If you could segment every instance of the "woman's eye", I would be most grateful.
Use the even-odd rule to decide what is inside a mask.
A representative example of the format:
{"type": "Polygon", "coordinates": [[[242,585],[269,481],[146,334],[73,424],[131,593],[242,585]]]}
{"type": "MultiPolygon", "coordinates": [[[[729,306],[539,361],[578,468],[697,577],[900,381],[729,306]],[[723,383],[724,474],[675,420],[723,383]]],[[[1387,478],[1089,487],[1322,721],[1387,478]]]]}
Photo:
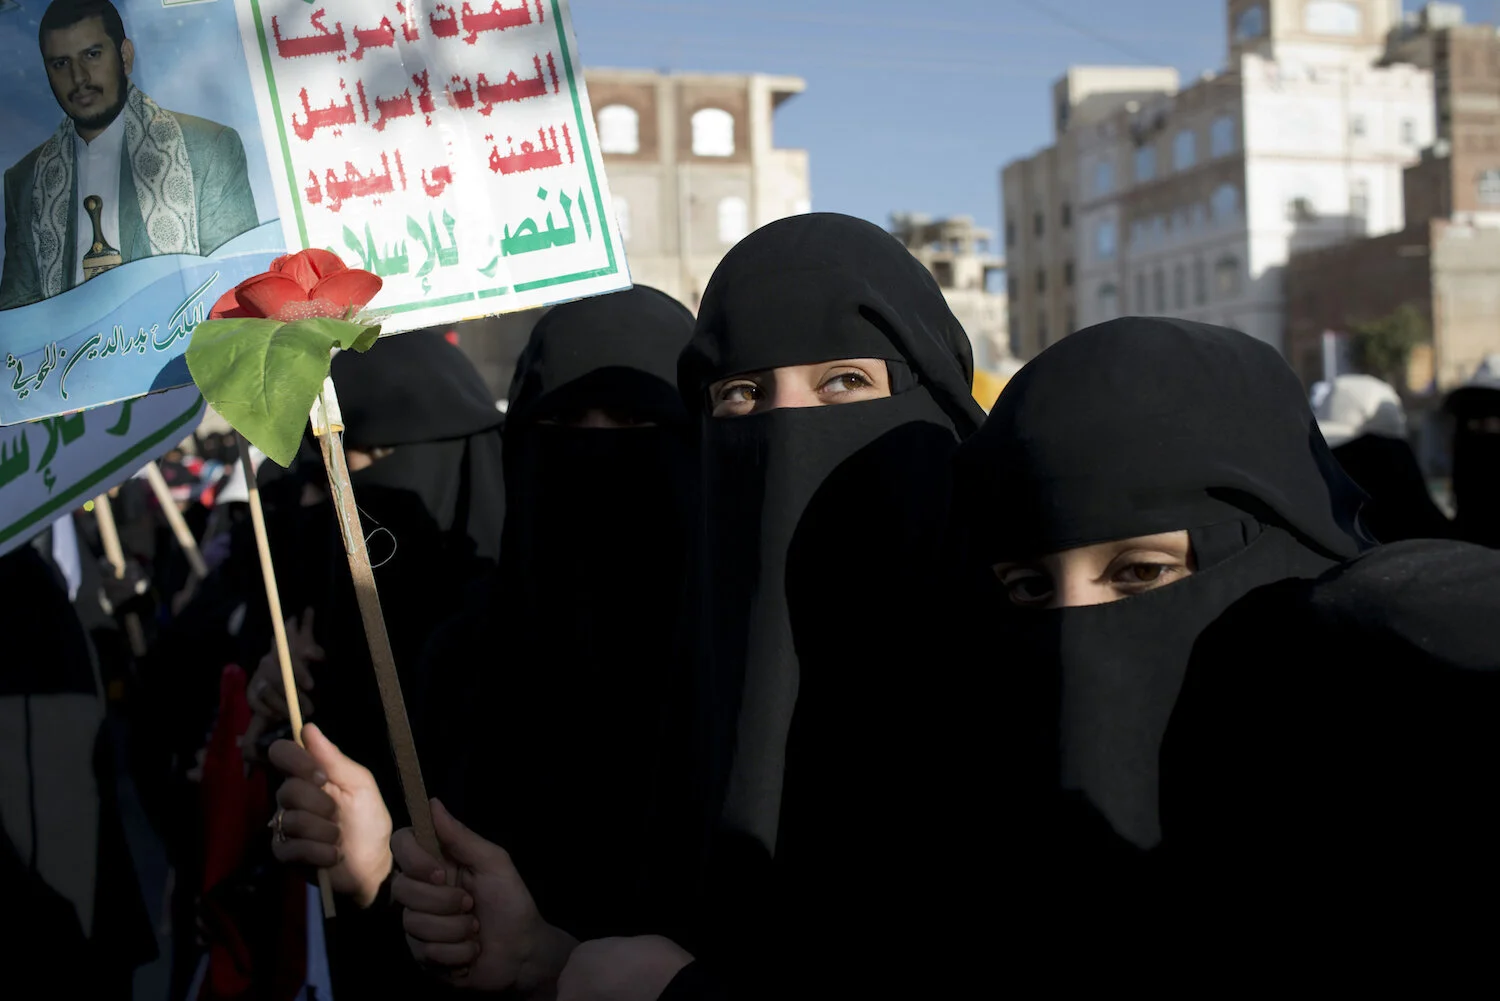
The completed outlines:
{"type": "Polygon", "coordinates": [[[1044,603],[1052,597],[1053,586],[1049,577],[1032,572],[1012,573],[1001,576],[1001,581],[1012,603],[1020,605],[1032,605],[1044,603]]]}
{"type": "Polygon", "coordinates": [[[732,384],[721,389],[718,398],[719,402],[752,402],[760,398],[760,388],[754,384],[749,382],[732,384]]]}
{"type": "Polygon", "coordinates": [[[857,372],[845,372],[833,376],[821,387],[823,391],[844,392],[852,392],[871,387],[872,383],[863,375],[857,372]]]}
{"type": "Polygon", "coordinates": [[[1128,587],[1138,587],[1168,583],[1182,568],[1168,564],[1141,562],[1127,565],[1118,571],[1113,578],[1115,583],[1128,587]]]}

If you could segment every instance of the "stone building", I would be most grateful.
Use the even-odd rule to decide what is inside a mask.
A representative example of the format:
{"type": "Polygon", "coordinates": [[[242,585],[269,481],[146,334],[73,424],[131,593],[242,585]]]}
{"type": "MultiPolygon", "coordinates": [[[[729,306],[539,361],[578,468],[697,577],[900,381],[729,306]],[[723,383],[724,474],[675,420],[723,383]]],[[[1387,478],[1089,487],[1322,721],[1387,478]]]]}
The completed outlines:
{"type": "Polygon", "coordinates": [[[1003,259],[989,251],[994,233],[978,227],[970,217],[956,217],[936,220],[924,215],[901,213],[891,217],[891,231],[934,276],[955,316],[968,334],[977,368],[998,373],[1005,369],[1011,356],[1008,332],[1007,302],[1004,292],[990,290],[1005,266],[1003,259]]]}
{"type": "MultiPolygon", "coordinates": [[[[588,69],[585,75],[608,179],[633,281],[661,289],[696,311],[707,281],[727,250],[748,233],[776,219],[811,211],[808,151],[776,147],[774,140],[775,109],[806,88],[802,79],[782,76],[673,73],[640,70],[588,69]]],[[[464,324],[460,341],[499,397],[505,396],[517,356],[542,310],[534,310],[464,324]]]]}
{"type": "Polygon", "coordinates": [[[1387,37],[1400,21],[1396,0],[1228,0],[1228,66],[1181,89],[1163,69],[1150,92],[1096,101],[1094,115],[1058,114],[1059,141],[1041,155],[1052,163],[1012,165],[1002,179],[1013,302],[1035,295],[1039,309],[1012,308],[1012,339],[1024,357],[1074,329],[1126,314],[1173,315],[1232,326],[1285,350],[1284,279],[1287,260],[1298,251],[1401,230],[1405,223],[1402,173],[1435,138],[1432,72],[1407,62],[1385,60],[1387,37]],[[1044,199],[1020,182],[1027,168],[1061,190],[1044,199]],[[1054,249],[1028,252],[1051,231],[1054,249]]]}
{"type": "Polygon", "coordinates": [[[1434,102],[1438,139],[1405,174],[1406,229],[1390,236],[1361,240],[1294,257],[1287,270],[1287,320],[1290,360],[1307,383],[1326,377],[1323,340],[1346,336],[1352,323],[1385,315],[1403,304],[1415,307],[1428,322],[1433,342],[1415,352],[1404,391],[1418,396],[1443,392],[1465,382],[1487,355],[1500,349],[1500,39],[1494,26],[1465,24],[1462,8],[1452,4],[1431,4],[1392,34],[1387,60],[1408,60],[1432,69],[1436,84],[1434,102]]]}

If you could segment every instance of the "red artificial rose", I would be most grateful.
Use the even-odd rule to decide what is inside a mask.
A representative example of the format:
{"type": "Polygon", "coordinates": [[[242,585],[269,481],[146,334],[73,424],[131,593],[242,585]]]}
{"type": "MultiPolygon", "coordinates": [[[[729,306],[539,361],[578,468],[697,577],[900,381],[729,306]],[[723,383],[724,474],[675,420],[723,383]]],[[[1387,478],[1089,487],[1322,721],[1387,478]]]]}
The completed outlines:
{"type": "Polygon", "coordinates": [[[248,278],[222,296],[211,310],[210,319],[267,318],[287,322],[314,317],[346,317],[366,305],[382,289],[382,280],[370,272],[348,268],[334,253],[319,249],[309,249],[276,259],[268,272],[248,278]]]}

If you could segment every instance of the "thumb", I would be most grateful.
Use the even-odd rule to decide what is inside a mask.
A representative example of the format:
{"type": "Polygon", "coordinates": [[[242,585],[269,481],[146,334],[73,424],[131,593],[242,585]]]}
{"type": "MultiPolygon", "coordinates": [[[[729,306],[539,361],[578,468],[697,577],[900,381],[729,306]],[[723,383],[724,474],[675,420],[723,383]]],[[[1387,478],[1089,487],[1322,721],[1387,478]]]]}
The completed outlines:
{"type": "Polygon", "coordinates": [[[435,831],[445,856],[457,863],[480,873],[496,873],[511,868],[510,858],[505,850],[474,833],[451,815],[436,798],[431,803],[435,831]]]}
{"type": "Polygon", "coordinates": [[[372,780],[369,771],[357,762],[343,754],[321,731],[315,724],[308,724],[302,728],[303,742],[308,752],[331,782],[343,789],[349,790],[369,784],[372,780]]]}

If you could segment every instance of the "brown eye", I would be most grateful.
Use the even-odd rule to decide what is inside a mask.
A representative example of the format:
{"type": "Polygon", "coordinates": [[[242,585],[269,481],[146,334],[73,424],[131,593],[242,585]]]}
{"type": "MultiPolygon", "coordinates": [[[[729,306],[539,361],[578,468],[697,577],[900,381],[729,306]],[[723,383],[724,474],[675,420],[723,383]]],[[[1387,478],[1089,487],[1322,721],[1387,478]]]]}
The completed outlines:
{"type": "Polygon", "coordinates": [[[1011,602],[1021,606],[1032,606],[1045,603],[1051,599],[1054,589],[1052,581],[1048,576],[1032,571],[1012,570],[1001,574],[997,574],[1011,602]]]}
{"type": "Polygon", "coordinates": [[[1141,563],[1132,565],[1126,569],[1127,576],[1131,582],[1144,583],[1153,583],[1159,580],[1168,568],[1160,564],[1153,564],[1141,563]]]}
{"type": "Polygon", "coordinates": [[[852,392],[871,387],[872,383],[859,372],[847,372],[835,375],[826,382],[822,388],[836,392],[852,392]]]}

